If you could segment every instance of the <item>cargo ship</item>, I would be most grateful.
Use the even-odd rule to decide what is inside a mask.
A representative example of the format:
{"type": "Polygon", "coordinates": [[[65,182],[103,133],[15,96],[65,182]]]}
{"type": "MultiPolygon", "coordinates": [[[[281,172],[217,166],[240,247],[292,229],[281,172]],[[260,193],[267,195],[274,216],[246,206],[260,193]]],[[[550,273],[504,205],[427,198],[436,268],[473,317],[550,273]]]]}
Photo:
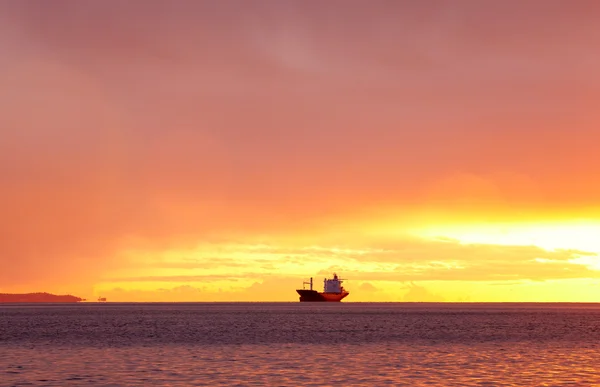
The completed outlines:
{"type": "Polygon", "coordinates": [[[343,288],[342,283],[344,280],[338,278],[337,274],[333,273],[333,279],[324,279],[324,292],[319,292],[313,289],[313,278],[311,277],[309,282],[303,282],[303,289],[298,289],[296,290],[300,297],[300,302],[339,302],[344,298],[350,294],[343,288]],[[311,287],[308,289],[304,288],[307,284],[311,287]]]}

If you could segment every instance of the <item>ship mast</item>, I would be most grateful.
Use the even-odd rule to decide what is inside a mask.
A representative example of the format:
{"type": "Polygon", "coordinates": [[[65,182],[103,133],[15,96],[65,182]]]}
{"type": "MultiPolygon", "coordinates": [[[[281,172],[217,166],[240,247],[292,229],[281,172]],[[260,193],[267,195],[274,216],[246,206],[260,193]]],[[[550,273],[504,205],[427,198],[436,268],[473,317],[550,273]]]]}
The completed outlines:
{"type": "Polygon", "coordinates": [[[314,278],[310,277],[310,282],[303,282],[303,289],[304,287],[304,286],[308,284],[309,286],[310,284],[310,289],[312,292],[313,288],[313,279],[314,278]]]}

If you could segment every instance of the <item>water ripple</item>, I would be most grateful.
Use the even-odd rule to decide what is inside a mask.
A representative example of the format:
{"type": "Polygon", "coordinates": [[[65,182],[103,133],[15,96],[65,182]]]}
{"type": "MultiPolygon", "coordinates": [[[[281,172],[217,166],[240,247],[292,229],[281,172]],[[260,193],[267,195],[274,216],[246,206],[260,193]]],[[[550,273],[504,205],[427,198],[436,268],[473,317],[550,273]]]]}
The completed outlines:
{"type": "Polygon", "coordinates": [[[365,385],[448,386],[541,386],[574,384],[580,386],[600,384],[600,368],[595,364],[600,354],[599,339],[600,309],[596,307],[535,307],[531,308],[509,307],[374,305],[320,305],[278,304],[274,305],[206,304],[141,305],[25,307],[0,307],[0,386],[73,386],[89,385],[108,386],[143,386],[147,385],[192,386],[276,385],[281,386],[365,385]]]}

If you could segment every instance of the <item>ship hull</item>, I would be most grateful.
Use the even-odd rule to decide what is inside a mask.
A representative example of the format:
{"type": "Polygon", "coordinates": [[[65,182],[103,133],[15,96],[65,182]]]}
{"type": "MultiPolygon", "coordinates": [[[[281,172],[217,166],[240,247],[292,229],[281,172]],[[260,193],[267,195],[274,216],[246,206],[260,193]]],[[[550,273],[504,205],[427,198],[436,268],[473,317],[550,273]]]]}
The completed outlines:
{"type": "Polygon", "coordinates": [[[340,302],[344,298],[350,294],[346,291],[339,293],[330,293],[318,292],[314,290],[297,289],[297,292],[300,296],[300,302],[340,302]]]}

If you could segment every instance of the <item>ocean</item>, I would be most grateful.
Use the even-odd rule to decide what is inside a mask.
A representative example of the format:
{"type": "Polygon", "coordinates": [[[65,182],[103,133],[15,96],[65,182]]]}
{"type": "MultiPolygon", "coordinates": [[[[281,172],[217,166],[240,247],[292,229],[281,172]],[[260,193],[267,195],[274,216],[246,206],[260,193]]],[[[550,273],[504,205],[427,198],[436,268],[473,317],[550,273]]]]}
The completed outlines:
{"type": "Polygon", "coordinates": [[[185,386],[534,386],[594,385],[600,383],[600,304],[466,304],[392,303],[297,303],[133,303],[29,304],[0,306],[0,386],[143,386],[152,385],[185,386]]]}

